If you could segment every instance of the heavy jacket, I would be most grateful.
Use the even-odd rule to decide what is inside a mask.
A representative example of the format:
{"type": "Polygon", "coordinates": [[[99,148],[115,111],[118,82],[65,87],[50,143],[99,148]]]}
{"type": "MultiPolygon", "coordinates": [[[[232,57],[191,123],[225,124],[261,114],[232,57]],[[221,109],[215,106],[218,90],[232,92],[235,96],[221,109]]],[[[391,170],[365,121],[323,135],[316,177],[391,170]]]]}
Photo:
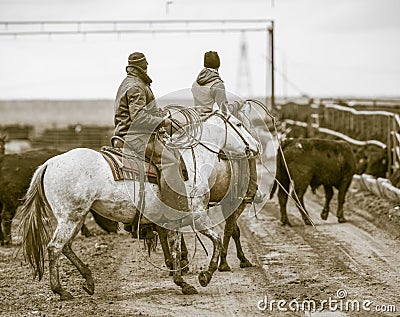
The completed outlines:
{"type": "Polygon", "coordinates": [[[152,80],[143,72],[134,67],[128,67],[127,70],[128,74],[119,87],[115,101],[114,108],[115,135],[123,137],[127,135],[150,135],[162,121],[162,115],[161,111],[156,104],[153,93],[149,85],[152,80]]]}
{"type": "Polygon", "coordinates": [[[224,83],[220,77],[217,70],[209,68],[204,68],[199,74],[196,80],[192,86],[192,92],[194,100],[194,105],[200,116],[206,116],[212,112],[214,103],[217,103],[222,112],[227,113],[226,109],[228,103],[224,83]]]}

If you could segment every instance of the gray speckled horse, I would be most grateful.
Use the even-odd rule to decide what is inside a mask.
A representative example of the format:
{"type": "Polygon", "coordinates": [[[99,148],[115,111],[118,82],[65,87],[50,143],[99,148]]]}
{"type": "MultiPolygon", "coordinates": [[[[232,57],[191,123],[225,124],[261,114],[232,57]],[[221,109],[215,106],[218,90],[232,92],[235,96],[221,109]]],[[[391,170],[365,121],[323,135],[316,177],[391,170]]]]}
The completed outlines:
{"type": "MultiPolygon", "coordinates": [[[[115,221],[127,223],[131,222],[137,210],[134,202],[138,200],[139,193],[134,189],[139,187],[139,181],[116,182],[106,161],[99,152],[84,148],[79,148],[50,159],[36,170],[20,211],[24,254],[40,281],[44,273],[44,261],[46,249],[49,257],[50,285],[53,292],[60,295],[61,300],[73,299],[72,295],[62,287],[59,278],[59,257],[62,252],[74,265],[85,279],[84,290],[91,296],[94,292],[94,283],[90,269],[78,257],[71,248],[72,241],[82,225],[86,215],[91,209],[102,216],[115,221]],[[57,223],[54,233],[50,228],[53,215],[57,223]]],[[[212,185],[216,186],[214,169],[219,161],[215,152],[222,150],[239,155],[247,155],[249,151],[258,152],[259,144],[235,116],[226,117],[215,111],[203,124],[203,130],[199,145],[192,150],[186,149],[181,153],[187,167],[189,180],[185,182],[188,195],[191,199],[192,212],[191,221],[193,228],[208,237],[213,242],[213,251],[208,269],[199,272],[199,281],[202,286],[207,286],[217,268],[222,246],[220,236],[210,228],[214,225],[207,213],[212,185]],[[192,158],[196,156],[196,164],[192,158]]],[[[173,279],[176,285],[180,286],[184,294],[198,293],[196,289],[183,280],[179,262],[182,230],[168,231],[168,237],[174,264],[173,279]]],[[[158,189],[158,185],[145,182],[146,200],[145,217],[153,222],[162,217],[165,206],[159,203],[158,189]]]]}

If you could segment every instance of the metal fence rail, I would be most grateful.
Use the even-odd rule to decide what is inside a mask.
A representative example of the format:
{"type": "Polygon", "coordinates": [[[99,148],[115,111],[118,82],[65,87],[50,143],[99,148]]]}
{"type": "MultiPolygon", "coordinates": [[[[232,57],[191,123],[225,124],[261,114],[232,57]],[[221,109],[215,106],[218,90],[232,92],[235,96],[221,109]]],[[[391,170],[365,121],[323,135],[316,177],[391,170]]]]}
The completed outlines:
{"type": "Polygon", "coordinates": [[[400,118],[399,114],[387,111],[364,111],[356,110],[352,108],[332,103],[325,103],[321,102],[318,104],[312,103],[300,105],[301,104],[290,103],[280,106],[281,119],[288,124],[306,127],[308,131],[316,131],[320,133],[329,134],[347,141],[356,145],[373,144],[387,149],[389,162],[388,167],[388,176],[392,175],[400,166],[400,118]]]}

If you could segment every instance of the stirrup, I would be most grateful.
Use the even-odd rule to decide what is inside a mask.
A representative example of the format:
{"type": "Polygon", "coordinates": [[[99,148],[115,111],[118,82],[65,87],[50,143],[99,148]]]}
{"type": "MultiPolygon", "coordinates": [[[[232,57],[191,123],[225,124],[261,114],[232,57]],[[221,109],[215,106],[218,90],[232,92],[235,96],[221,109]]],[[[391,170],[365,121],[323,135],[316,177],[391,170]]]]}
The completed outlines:
{"type": "Polygon", "coordinates": [[[200,218],[201,215],[198,213],[193,213],[191,212],[186,215],[178,219],[174,220],[169,220],[167,219],[163,216],[164,219],[160,220],[171,229],[177,230],[178,229],[187,226],[191,225],[200,218]]]}

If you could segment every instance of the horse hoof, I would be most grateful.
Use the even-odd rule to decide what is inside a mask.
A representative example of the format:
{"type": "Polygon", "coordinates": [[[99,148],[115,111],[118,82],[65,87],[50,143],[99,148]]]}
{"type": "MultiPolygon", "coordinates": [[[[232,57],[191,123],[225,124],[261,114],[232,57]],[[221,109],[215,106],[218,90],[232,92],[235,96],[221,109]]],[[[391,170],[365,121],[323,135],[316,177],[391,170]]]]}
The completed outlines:
{"type": "Polygon", "coordinates": [[[246,259],[240,262],[240,268],[254,267],[253,266],[253,264],[248,260],[246,259]]]}
{"type": "Polygon", "coordinates": [[[185,295],[189,295],[198,294],[198,292],[195,287],[194,287],[190,285],[186,285],[182,287],[182,293],[185,295]]]}
{"type": "Polygon", "coordinates": [[[63,301],[73,300],[74,298],[70,293],[66,291],[62,291],[62,293],[60,295],[60,300],[63,301]]]}
{"type": "Polygon", "coordinates": [[[206,287],[209,283],[212,277],[211,273],[207,271],[203,271],[199,273],[198,279],[201,286],[206,287]]]}
{"type": "Polygon", "coordinates": [[[323,211],[320,216],[321,216],[322,221],[323,220],[327,220],[328,216],[328,212],[323,211]]]}
{"type": "Polygon", "coordinates": [[[93,295],[94,293],[94,284],[90,283],[87,283],[87,282],[82,286],[84,290],[84,291],[88,293],[89,295],[93,295]]]}
{"type": "Polygon", "coordinates": [[[348,221],[343,217],[338,217],[338,222],[340,223],[344,223],[348,221]]]}
{"type": "Polygon", "coordinates": [[[231,271],[231,270],[230,266],[226,263],[224,264],[220,264],[218,268],[219,271],[223,272],[227,272],[231,271]]]}
{"type": "Polygon", "coordinates": [[[291,223],[288,221],[281,221],[281,225],[284,226],[292,227],[291,223]]]}

